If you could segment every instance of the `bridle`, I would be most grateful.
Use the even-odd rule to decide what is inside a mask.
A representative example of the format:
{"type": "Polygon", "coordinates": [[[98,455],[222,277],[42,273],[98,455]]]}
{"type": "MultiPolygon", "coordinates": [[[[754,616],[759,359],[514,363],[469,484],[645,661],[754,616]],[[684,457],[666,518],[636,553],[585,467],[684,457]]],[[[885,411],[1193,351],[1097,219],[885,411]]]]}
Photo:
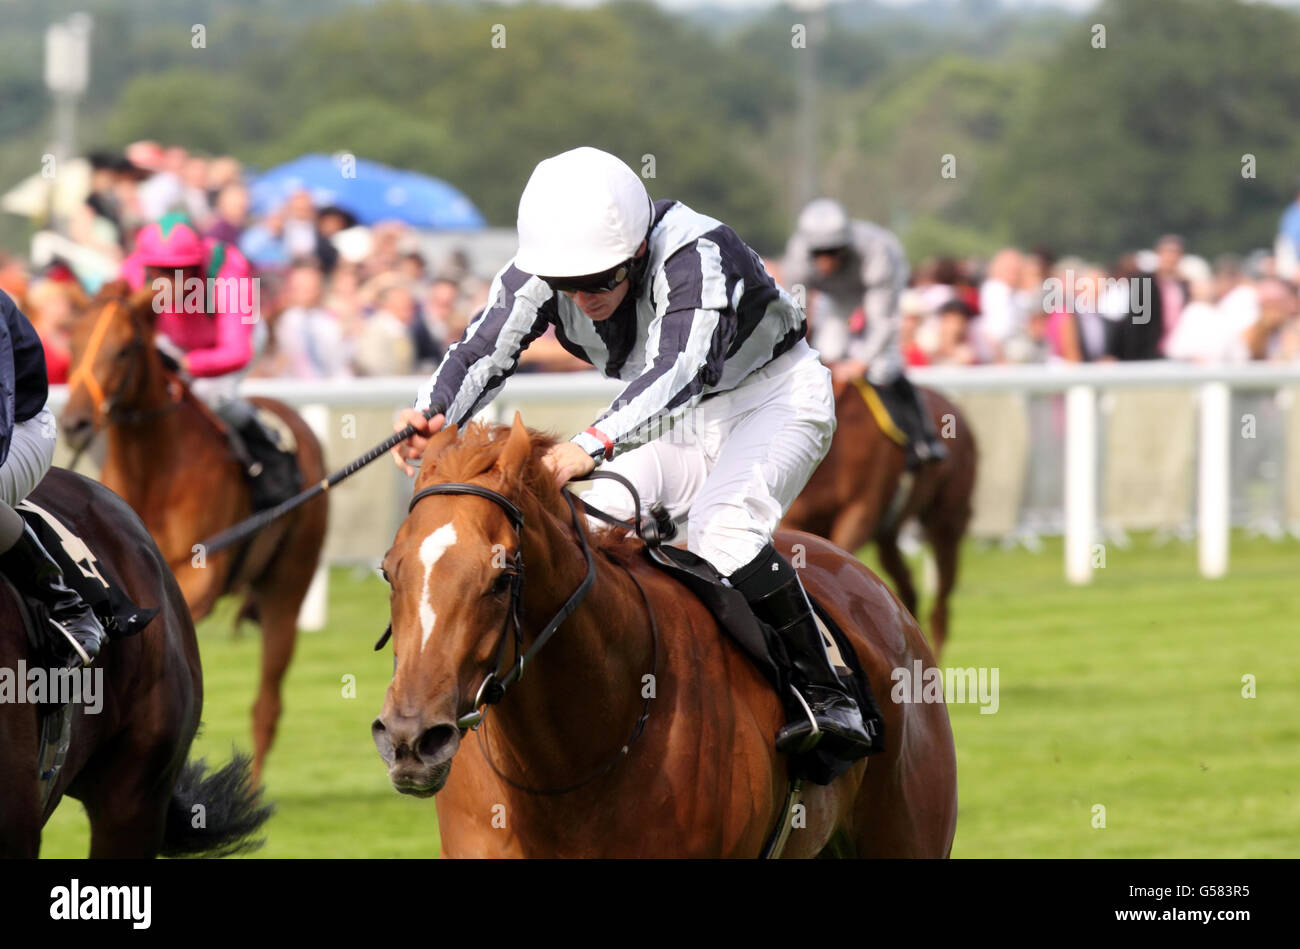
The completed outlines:
{"type": "MultiPolygon", "coordinates": [[[[477,689],[470,711],[460,716],[456,723],[462,734],[468,730],[478,730],[491,706],[501,702],[510,686],[521,679],[526,667],[578,607],[591,589],[596,575],[595,562],[572,495],[567,489],[561,492],[568,506],[586,566],[584,578],[539,633],[531,646],[524,650],[521,608],[525,575],[522,545],[524,513],[508,498],[494,490],[472,483],[448,482],[428,486],[415,493],[408,506],[408,514],[425,498],[438,495],[471,495],[486,499],[497,505],[509,520],[519,542],[505,572],[510,579],[510,601],[496,650],[492,668],[477,689]],[[514,660],[507,670],[504,665],[508,643],[514,643],[514,660]]],[[[564,788],[540,789],[520,784],[500,772],[484,749],[485,758],[496,774],[515,788],[537,794],[563,794],[583,786],[604,774],[625,755],[642,733],[649,716],[650,697],[645,695],[641,714],[629,738],[614,756],[581,780],[564,788]]],[[[658,627],[651,601],[635,575],[628,571],[648,608],[653,644],[651,674],[657,670],[659,649],[658,627]]],[[[617,473],[596,471],[589,474],[588,478],[608,478],[623,483],[632,494],[639,510],[639,499],[631,483],[617,473]]],[[[374,647],[381,650],[392,634],[391,622],[374,647]]],[[[604,514],[584,503],[588,511],[600,516],[604,514]]]]}
{"type": "Polygon", "coordinates": [[[169,401],[159,408],[147,409],[121,409],[117,404],[125,393],[138,383],[142,370],[141,361],[134,357],[145,349],[147,343],[132,323],[132,339],[122,348],[122,353],[132,355],[128,362],[131,368],[111,394],[106,395],[93,370],[94,363],[112,320],[125,307],[121,301],[113,300],[100,311],[84,353],[77,368],[69,375],[68,384],[70,390],[79,384],[84,385],[91,397],[95,415],[108,421],[123,424],[136,424],[171,412],[178,406],[183,396],[182,383],[175,373],[167,373],[169,401]]]}

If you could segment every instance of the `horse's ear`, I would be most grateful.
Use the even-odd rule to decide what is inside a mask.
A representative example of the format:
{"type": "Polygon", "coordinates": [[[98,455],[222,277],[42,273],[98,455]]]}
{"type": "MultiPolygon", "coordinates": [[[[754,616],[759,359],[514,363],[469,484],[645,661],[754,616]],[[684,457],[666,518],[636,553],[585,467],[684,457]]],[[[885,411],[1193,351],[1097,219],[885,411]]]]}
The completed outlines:
{"type": "Polygon", "coordinates": [[[522,420],[520,413],[516,411],[510,433],[496,463],[496,467],[504,474],[517,474],[521,472],[526,461],[532,453],[532,439],[522,420]]]}
{"type": "Polygon", "coordinates": [[[147,286],[129,296],[128,305],[132,319],[141,327],[151,331],[155,328],[159,312],[155,306],[156,292],[147,286]]]}

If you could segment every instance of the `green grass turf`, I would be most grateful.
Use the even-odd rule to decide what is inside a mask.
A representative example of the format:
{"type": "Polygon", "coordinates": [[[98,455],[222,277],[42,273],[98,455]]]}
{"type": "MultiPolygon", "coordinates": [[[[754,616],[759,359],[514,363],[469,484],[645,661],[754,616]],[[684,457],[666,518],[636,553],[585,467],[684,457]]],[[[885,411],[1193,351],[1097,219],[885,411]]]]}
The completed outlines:
{"type": "MultiPolygon", "coordinates": [[[[980,714],[978,703],[950,706],[958,756],[960,809],[954,857],[1300,857],[1300,585],[1295,582],[1300,544],[1235,537],[1229,577],[1212,583],[1196,576],[1194,548],[1183,544],[1160,546],[1139,537],[1128,551],[1112,546],[1091,587],[1066,585],[1059,541],[1037,554],[967,546],[945,666],[998,668],[1000,689],[997,714],[980,714]],[[1242,698],[1242,676],[1255,676],[1257,698],[1242,698]],[[1094,828],[1094,804],[1105,806],[1105,828],[1094,828]]],[[[380,581],[355,570],[332,572],[328,628],[302,635],[286,689],[286,709],[265,779],[278,808],[259,856],[330,857],[433,856],[439,851],[433,802],[402,797],[391,790],[368,734],[391,672],[391,652],[370,651],[386,620],[386,593],[380,581]],[[343,675],[356,676],[356,698],[343,698],[343,675]]],[[[206,685],[205,725],[194,752],[224,763],[234,744],[246,749],[259,643],[251,626],[242,638],[231,638],[229,603],[200,629],[206,685]]],[[[89,832],[80,803],[65,800],[44,831],[44,856],[84,856],[89,832]]]]}

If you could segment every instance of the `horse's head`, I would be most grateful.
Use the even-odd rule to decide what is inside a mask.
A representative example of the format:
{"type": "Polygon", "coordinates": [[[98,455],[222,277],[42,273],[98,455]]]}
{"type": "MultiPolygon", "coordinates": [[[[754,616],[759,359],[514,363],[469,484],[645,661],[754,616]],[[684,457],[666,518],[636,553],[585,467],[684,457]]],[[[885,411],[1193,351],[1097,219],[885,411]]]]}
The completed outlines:
{"type": "Polygon", "coordinates": [[[103,425],[113,408],[130,408],[138,404],[159,376],[162,364],[153,344],[157,315],[153,306],[153,292],[146,289],[132,295],[125,283],[119,281],[104,286],[92,301],[87,311],[75,324],[70,344],[71,362],[68,384],[68,401],[61,418],[65,438],[74,449],[81,449],[103,425]]]}
{"type": "MultiPolygon", "coordinates": [[[[372,726],[374,740],[394,786],[402,792],[427,797],[443,787],[462,736],[458,719],[477,708],[479,688],[496,668],[499,648],[511,617],[516,567],[524,539],[511,520],[509,508],[490,498],[465,493],[429,494],[416,501],[383,560],[382,570],[391,587],[390,608],[395,670],[381,713],[372,726]]],[[[430,487],[451,482],[474,485],[493,491],[531,517],[540,496],[558,495],[535,456],[545,440],[527,431],[517,413],[512,427],[471,425],[459,440],[455,425],[442,430],[428,443],[416,485],[416,495],[430,487]]],[[[505,645],[505,664],[514,658],[514,641],[505,645]]]]}

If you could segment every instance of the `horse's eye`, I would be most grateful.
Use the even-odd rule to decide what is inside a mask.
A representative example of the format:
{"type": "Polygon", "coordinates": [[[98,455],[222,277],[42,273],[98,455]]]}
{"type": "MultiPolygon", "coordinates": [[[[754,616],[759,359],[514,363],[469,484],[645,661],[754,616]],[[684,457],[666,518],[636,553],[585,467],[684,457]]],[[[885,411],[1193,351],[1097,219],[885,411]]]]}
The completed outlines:
{"type": "Polygon", "coordinates": [[[492,582],[489,588],[489,595],[496,596],[500,596],[509,591],[512,574],[504,572],[497,575],[492,582]]]}
{"type": "Polygon", "coordinates": [[[381,564],[376,569],[379,574],[383,580],[387,583],[391,585],[392,581],[385,569],[381,564]]]}

